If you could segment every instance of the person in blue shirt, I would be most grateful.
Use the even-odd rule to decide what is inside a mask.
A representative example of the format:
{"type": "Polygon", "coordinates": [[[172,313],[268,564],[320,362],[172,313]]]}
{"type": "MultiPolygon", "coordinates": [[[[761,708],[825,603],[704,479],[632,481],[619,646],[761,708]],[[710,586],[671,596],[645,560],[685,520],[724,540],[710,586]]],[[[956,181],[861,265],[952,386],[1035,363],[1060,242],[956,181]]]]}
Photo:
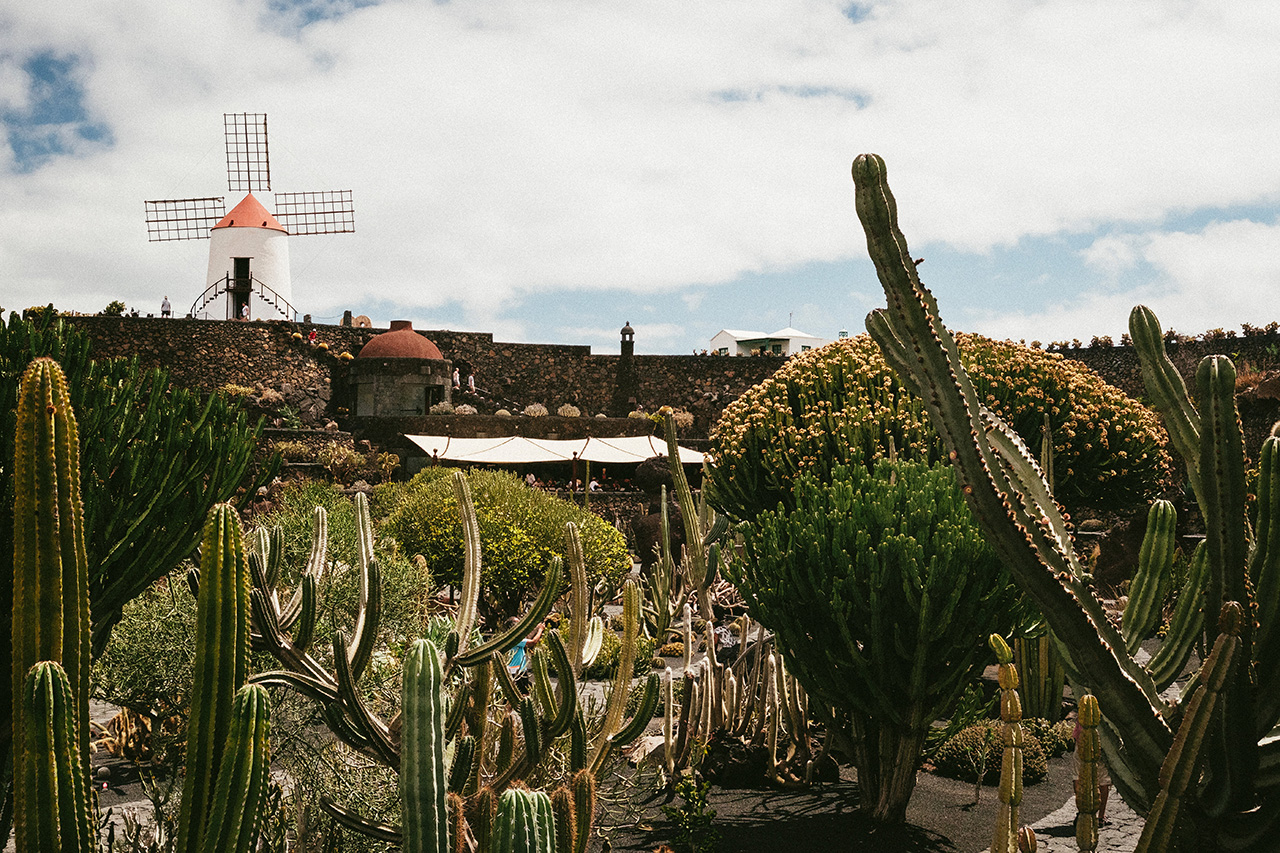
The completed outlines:
{"type": "MultiPolygon", "coordinates": [[[[540,640],[544,630],[544,623],[539,623],[533,631],[519,642],[515,647],[510,658],[507,663],[508,670],[512,677],[517,679],[527,674],[530,661],[531,650],[540,640]]],[[[508,622],[508,629],[515,626],[520,620],[513,616],[508,622]]]]}

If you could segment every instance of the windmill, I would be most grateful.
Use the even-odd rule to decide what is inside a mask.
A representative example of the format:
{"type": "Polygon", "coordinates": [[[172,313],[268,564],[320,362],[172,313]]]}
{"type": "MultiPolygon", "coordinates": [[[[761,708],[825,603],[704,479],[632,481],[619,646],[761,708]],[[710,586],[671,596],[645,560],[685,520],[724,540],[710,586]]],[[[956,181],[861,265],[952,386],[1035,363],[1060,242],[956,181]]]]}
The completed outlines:
{"type": "Polygon", "coordinates": [[[209,265],[205,289],[192,305],[189,316],[247,319],[252,316],[296,319],[289,271],[288,236],[355,232],[351,190],[274,194],[274,216],[253,194],[271,190],[266,114],[223,114],[229,192],[247,194],[227,213],[223,196],[145,201],[149,242],[210,239],[209,265]]]}

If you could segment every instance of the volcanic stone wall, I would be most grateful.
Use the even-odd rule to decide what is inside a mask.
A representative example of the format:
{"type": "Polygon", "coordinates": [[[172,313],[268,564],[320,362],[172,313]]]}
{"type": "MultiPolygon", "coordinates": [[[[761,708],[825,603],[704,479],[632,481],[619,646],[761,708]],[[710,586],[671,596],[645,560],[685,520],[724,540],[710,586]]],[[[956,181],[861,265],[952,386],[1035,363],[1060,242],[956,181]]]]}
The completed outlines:
{"type": "MultiPolygon", "coordinates": [[[[357,355],[366,341],[385,330],[269,321],[247,322],[127,317],[71,316],[65,319],[90,337],[93,357],[137,356],[143,367],[165,367],[177,384],[210,392],[228,383],[281,390],[289,404],[305,414],[342,418],[343,352],[357,355]],[[306,343],[305,337],[314,329],[327,351],[306,343]],[[293,333],[301,333],[304,340],[294,340],[293,333]]],[[[441,330],[422,331],[463,374],[474,373],[477,386],[497,402],[515,412],[531,403],[543,403],[553,414],[562,403],[573,403],[587,416],[606,411],[613,396],[620,355],[593,355],[587,346],[494,342],[492,334],[441,330]]],[[[692,435],[704,435],[726,404],[775,371],[784,361],[778,357],[739,358],[718,356],[634,356],[639,380],[638,403],[651,412],[663,405],[684,406],[696,416],[692,435]]]]}
{"type": "MultiPolygon", "coordinates": [[[[178,384],[210,391],[228,383],[282,390],[288,403],[307,415],[341,418],[341,396],[331,386],[343,376],[342,352],[357,354],[368,339],[386,330],[270,321],[244,322],[152,318],[78,316],[65,318],[91,337],[93,357],[137,356],[144,367],[165,366],[178,384]],[[292,339],[296,331],[305,336],[314,329],[328,351],[292,339]]],[[[620,355],[593,355],[586,346],[495,342],[489,333],[432,330],[423,332],[463,373],[474,372],[477,386],[514,412],[532,402],[544,403],[552,414],[563,403],[574,403],[588,416],[608,410],[615,386],[620,355]]],[[[782,357],[675,356],[637,355],[634,360],[639,381],[638,403],[651,412],[663,404],[686,408],[696,416],[691,436],[705,436],[724,407],[748,388],[769,376],[785,362],[782,357]]],[[[1280,335],[1254,335],[1209,341],[1195,340],[1170,344],[1167,351],[1192,389],[1198,360],[1209,353],[1230,355],[1245,378],[1280,371],[1280,335]]],[[[1087,365],[1112,384],[1140,399],[1145,398],[1137,353],[1129,346],[1100,346],[1063,350],[1064,355],[1087,365]]],[[[1253,459],[1269,428],[1280,416],[1280,382],[1280,378],[1249,383],[1239,402],[1246,433],[1246,446],[1253,459]]]]}

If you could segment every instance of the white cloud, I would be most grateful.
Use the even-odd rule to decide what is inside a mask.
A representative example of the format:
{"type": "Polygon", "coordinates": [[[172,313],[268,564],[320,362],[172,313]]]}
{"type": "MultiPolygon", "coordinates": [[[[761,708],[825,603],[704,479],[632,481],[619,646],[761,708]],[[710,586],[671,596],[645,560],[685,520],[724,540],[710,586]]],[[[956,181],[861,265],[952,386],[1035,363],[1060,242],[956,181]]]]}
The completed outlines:
{"type": "Polygon", "coordinates": [[[1164,327],[1195,335],[1216,327],[1239,331],[1242,322],[1260,326],[1276,317],[1273,305],[1280,292],[1280,265],[1276,261],[1276,249],[1280,244],[1280,223],[1236,220],[1212,223],[1197,231],[1150,231],[1122,238],[1100,238],[1084,253],[1086,260],[1114,281],[1113,274],[1146,269],[1128,289],[1102,288],[1059,300],[1039,312],[990,312],[975,325],[979,330],[1002,337],[1051,340],[1088,339],[1094,335],[1110,335],[1116,339],[1127,329],[1129,311],[1137,304],[1145,304],[1155,312],[1164,327]]]}
{"type": "MultiPolygon", "coordinates": [[[[319,317],[388,301],[421,318],[460,302],[468,325],[507,339],[542,335],[558,321],[536,316],[536,298],[516,321],[507,311],[517,299],[562,290],[655,292],[730,282],[743,275],[863,255],[847,167],[855,154],[870,149],[886,156],[909,238],[979,252],[1030,237],[1118,223],[1140,229],[1194,208],[1273,203],[1280,194],[1280,161],[1269,155],[1280,132],[1280,114],[1260,107],[1280,94],[1274,46],[1280,38],[1280,7],[1266,2],[974,2],[887,0],[856,25],[841,14],[843,3],[794,0],[770,4],[515,2],[303,4],[278,14],[267,0],[186,4],[129,0],[115,3],[27,4],[0,17],[0,112],[26,103],[20,63],[41,50],[78,58],[86,115],[109,127],[116,145],[54,160],[29,175],[0,171],[0,258],[5,308],[53,300],[66,307],[95,311],[114,297],[144,306],[167,294],[180,306],[203,287],[203,245],[146,244],[140,200],[224,192],[221,113],[264,110],[270,117],[273,178],[278,190],[353,188],[358,232],[294,241],[295,303],[319,317]]],[[[700,327],[719,327],[690,293],[690,322],[652,332],[654,344],[669,334],[673,352],[703,344],[700,327]]],[[[1194,274],[1172,245],[1152,243],[1148,262],[1194,274]]],[[[1089,262],[1121,269],[1124,245],[1099,243],[1089,262]]],[[[1263,262],[1276,256],[1275,245],[1258,247],[1263,262]]]]}

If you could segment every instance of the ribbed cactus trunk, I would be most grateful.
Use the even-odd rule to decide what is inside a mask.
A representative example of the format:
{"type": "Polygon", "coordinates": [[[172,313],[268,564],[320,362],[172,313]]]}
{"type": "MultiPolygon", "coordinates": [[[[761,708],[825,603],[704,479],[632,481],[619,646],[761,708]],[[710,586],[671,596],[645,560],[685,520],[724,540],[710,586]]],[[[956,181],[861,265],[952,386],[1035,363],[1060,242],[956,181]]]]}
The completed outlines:
{"type": "Polygon", "coordinates": [[[248,567],[243,548],[238,514],[230,504],[213,506],[207,518],[202,541],[193,686],[182,802],[178,825],[178,850],[199,850],[210,823],[223,755],[231,736],[235,698],[246,677],[249,634],[248,609],[249,590],[248,567]]]}
{"type": "Polygon", "coordinates": [[[95,838],[88,804],[82,754],[78,750],[79,737],[75,722],[75,698],[65,672],[56,662],[43,661],[33,666],[25,682],[22,699],[27,712],[24,742],[21,751],[25,756],[24,773],[17,787],[36,808],[26,813],[16,843],[18,851],[60,851],[64,853],[91,853],[95,838]]]}
{"type": "Polygon", "coordinates": [[[419,640],[413,644],[404,664],[402,713],[403,727],[400,778],[404,816],[403,853],[450,853],[446,784],[443,676],[439,653],[431,641],[419,640]]]}
{"type": "Polygon", "coordinates": [[[555,823],[550,799],[545,792],[522,789],[511,789],[503,793],[500,799],[490,847],[491,853],[555,853],[555,823]]]}
{"type": "Polygon", "coordinates": [[[14,529],[12,671],[9,686],[13,712],[15,826],[19,840],[30,837],[28,823],[41,807],[35,790],[23,782],[31,776],[33,758],[25,747],[30,710],[22,694],[28,672],[39,660],[60,662],[70,686],[71,717],[77,737],[74,752],[78,772],[87,777],[88,735],[89,622],[87,561],[82,529],[83,513],[80,496],[78,430],[63,372],[53,360],[39,358],[31,363],[22,378],[17,414],[14,465],[14,529]]]}

